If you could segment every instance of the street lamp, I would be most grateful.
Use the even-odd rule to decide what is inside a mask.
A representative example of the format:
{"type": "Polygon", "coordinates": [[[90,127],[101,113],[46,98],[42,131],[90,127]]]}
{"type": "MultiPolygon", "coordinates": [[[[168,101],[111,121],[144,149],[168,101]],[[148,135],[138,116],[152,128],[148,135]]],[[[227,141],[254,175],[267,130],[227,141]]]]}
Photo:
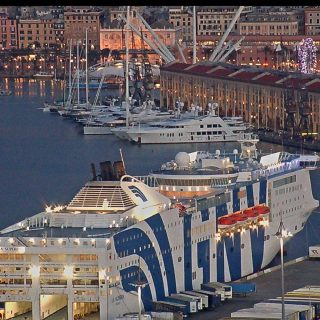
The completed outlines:
{"type": "Polygon", "coordinates": [[[106,276],[107,293],[107,300],[106,302],[107,306],[107,310],[106,314],[107,318],[106,316],[107,320],[108,320],[109,308],[108,299],[109,301],[109,276],[106,276]]]}
{"type": "Polygon", "coordinates": [[[281,219],[279,227],[277,232],[276,235],[280,241],[281,259],[281,300],[282,306],[281,319],[284,320],[285,320],[285,313],[284,294],[284,267],[283,248],[284,240],[282,239],[292,236],[291,232],[288,232],[284,227],[284,225],[282,219],[282,210],[281,213],[281,219]]]}

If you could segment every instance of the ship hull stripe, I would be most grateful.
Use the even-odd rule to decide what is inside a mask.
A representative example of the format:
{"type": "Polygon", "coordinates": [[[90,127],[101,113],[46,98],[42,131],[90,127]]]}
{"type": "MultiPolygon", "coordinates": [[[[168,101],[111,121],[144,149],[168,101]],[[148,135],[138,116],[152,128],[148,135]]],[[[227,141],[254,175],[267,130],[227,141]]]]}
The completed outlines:
{"type": "Polygon", "coordinates": [[[240,210],[240,201],[238,197],[238,195],[239,189],[237,188],[233,190],[233,212],[235,212],[239,210],[240,210]]]}
{"type": "Polygon", "coordinates": [[[202,268],[203,270],[203,279],[202,283],[206,283],[210,282],[210,247],[209,240],[205,240],[198,243],[197,242],[198,262],[198,268],[202,268]]]}
{"type": "Polygon", "coordinates": [[[253,267],[253,272],[259,271],[261,268],[264,252],[264,241],[265,229],[262,227],[258,227],[258,228],[254,230],[250,230],[250,236],[252,251],[251,250],[252,255],[253,267]]]}
{"type": "Polygon", "coordinates": [[[185,290],[191,290],[193,289],[192,282],[192,253],[191,248],[192,250],[191,241],[191,215],[185,215],[184,218],[184,227],[183,225],[184,231],[184,266],[185,286],[185,290]]]}
{"type": "Polygon", "coordinates": [[[162,219],[160,215],[154,215],[145,220],[149,225],[153,231],[156,239],[160,248],[161,252],[164,252],[166,249],[166,253],[162,253],[166,274],[169,295],[172,293],[176,293],[176,282],[174,270],[172,253],[170,249],[170,246],[167,233],[162,219]],[[158,232],[155,231],[157,227],[158,232]]]}
{"type": "MultiPolygon", "coordinates": [[[[241,277],[241,237],[239,232],[235,233],[234,233],[233,237],[224,237],[224,240],[227,257],[228,261],[230,277],[231,277],[231,281],[238,279],[241,277]]],[[[224,279],[227,280],[229,279],[224,279]]]]}
{"type": "Polygon", "coordinates": [[[250,185],[246,187],[247,199],[247,204],[248,208],[254,206],[254,198],[253,189],[253,185],[250,185]]]}
{"type": "Polygon", "coordinates": [[[201,215],[202,221],[206,221],[209,220],[209,210],[207,209],[203,209],[205,210],[201,210],[201,215]]]}
{"type": "Polygon", "coordinates": [[[147,265],[151,275],[157,297],[157,299],[161,299],[165,296],[163,280],[162,274],[158,257],[156,252],[150,240],[143,230],[136,228],[132,228],[126,230],[119,233],[114,236],[114,243],[116,252],[120,256],[122,252],[126,252],[126,256],[137,255],[143,259],[147,265]],[[126,239],[130,239],[130,238],[134,240],[130,241],[126,241],[126,239]]]}
{"type": "Polygon", "coordinates": [[[265,180],[261,181],[260,180],[260,184],[259,199],[259,203],[266,203],[266,199],[267,185],[267,181],[265,180]]]}
{"type": "MultiPolygon", "coordinates": [[[[131,266],[120,271],[121,282],[123,289],[127,292],[137,291],[136,287],[132,285],[137,279],[137,274],[140,273],[140,280],[142,281],[146,281],[147,283],[147,279],[145,273],[137,266],[131,266]],[[133,274],[133,276],[130,275],[133,274]]],[[[141,290],[141,299],[143,303],[144,307],[145,310],[148,311],[152,309],[152,297],[151,290],[149,285],[145,285],[141,290]]]]}

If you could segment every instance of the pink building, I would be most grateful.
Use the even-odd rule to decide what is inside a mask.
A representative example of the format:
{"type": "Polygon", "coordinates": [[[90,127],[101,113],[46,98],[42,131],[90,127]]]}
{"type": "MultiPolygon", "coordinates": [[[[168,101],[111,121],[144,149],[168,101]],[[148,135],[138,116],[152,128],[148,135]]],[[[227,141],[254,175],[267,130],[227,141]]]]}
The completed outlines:
{"type": "Polygon", "coordinates": [[[6,13],[0,13],[0,48],[8,49],[17,48],[17,23],[15,19],[10,19],[7,15],[6,13]]]}

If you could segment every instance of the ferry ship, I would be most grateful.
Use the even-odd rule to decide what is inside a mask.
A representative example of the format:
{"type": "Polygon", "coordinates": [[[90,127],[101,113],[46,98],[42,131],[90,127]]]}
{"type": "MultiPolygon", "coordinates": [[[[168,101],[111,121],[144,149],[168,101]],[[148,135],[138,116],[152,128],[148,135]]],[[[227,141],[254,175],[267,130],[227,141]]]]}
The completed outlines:
{"type": "Polygon", "coordinates": [[[203,151],[189,153],[179,152],[174,159],[164,164],[160,170],[142,178],[127,175],[121,162],[100,162],[101,174],[97,175],[93,165],[93,180],[87,182],[67,205],[48,206],[45,211],[22,220],[2,230],[0,237],[0,301],[6,303],[3,311],[6,319],[28,312],[35,319],[42,319],[65,307],[68,320],[96,313],[101,320],[111,319],[129,312],[135,312],[139,309],[140,295],[144,310],[151,310],[153,301],[160,301],[175,293],[199,289],[202,283],[216,282],[230,282],[258,271],[268,266],[279,250],[280,242],[276,235],[281,222],[287,232],[294,235],[302,230],[312,212],[320,204],[315,195],[312,176],[318,173],[319,156],[315,155],[296,155],[280,152],[259,156],[256,147],[257,139],[250,137],[241,141],[241,152],[234,151],[231,155],[221,156],[220,152],[211,153],[203,151]]]}

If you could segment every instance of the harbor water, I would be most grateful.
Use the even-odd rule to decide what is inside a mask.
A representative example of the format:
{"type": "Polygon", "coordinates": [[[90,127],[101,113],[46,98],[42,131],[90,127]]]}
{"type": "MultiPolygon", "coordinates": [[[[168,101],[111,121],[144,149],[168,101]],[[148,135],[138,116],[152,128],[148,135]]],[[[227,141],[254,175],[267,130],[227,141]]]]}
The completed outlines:
{"type": "MultiPolygon", "coordinates": [[[[161,164],[174,158],[177,153],[181,151],[190,152],[198,150],[207,150],[215,153],[216,148],[229,153],[241,146],[237,143],[215,143],[156,145],[137,145],[119,139],[113,135],[97,136],[87,136],[82,134],[82,127],[71,120],[61,117],[57,114],[45,113],[40,109],[45,101],[62,98],[62,83],[53,81],[39,81],[23,79],[1,79],[0,85],[11,90],[13,95],[0,97],[1,120],[0,125],[0,201],[1,229],[20,220],[43,210],[46,205],[56,204],[67,204],[84,183],[91,179],[91,173],[90,164],[94,162],[99,172],[99,162],[109,160],[113,161],[120,160],[120,148],[122,151],[127,173],[133,175],[144,175],[159,168],[161,164]]],[[[284,259],[289,260],[306,255],[309,245],[320,243],[320,214],[315,212],[309,219],[303,231],[297,235],[286,244],[287,255],[284,259]]],[[[284,151],[297,152],[297,150],[259,141],[258,148],[265,152],[286,150],[284,151]]],[[[104,94],[120,95],[115,91],[111,91],[104,94]]],[[[279,256],[272,263],[279,263],[279,256]]],[[[320,193],[320,178],[318,191],[320,193]]]]}

